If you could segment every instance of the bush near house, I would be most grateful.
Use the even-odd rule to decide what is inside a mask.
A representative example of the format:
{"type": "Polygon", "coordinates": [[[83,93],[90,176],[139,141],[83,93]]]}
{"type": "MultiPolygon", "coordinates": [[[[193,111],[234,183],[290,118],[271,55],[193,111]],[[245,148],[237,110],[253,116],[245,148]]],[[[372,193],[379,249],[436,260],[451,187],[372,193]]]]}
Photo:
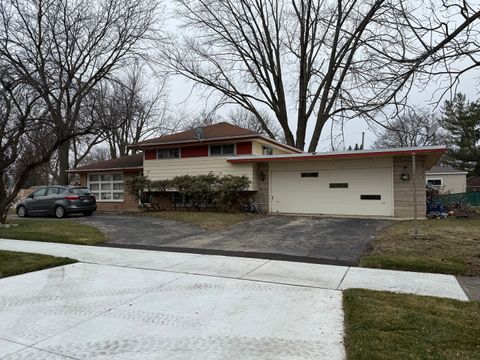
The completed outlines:
{"type": "Polygon", "coordinates": [[[232,176],[234,175],[219,176],[211,172],[203,175],[185,175],[177,176],[170,180],[152,181],[145,176],[139,176],[129,179],[126,184],[128,191],[141,200],[145,198],[145,193],[158,192],[177,191],[183,196],[188,198],[192,208],[198,210],[202,208],[207,208],[209,204],[224,211],[231,211],[240,205],[242,198],[242,193],[248,190],[251,181],[245,176],[232,176]]]}

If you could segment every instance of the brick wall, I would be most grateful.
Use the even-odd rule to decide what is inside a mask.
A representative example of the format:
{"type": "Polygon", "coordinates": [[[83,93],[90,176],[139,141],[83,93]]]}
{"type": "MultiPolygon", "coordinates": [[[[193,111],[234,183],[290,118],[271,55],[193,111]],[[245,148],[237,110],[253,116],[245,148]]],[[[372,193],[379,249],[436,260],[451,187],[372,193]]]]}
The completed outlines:
{"type": "MultiPolygon", "coordinates": [[[[129,211],[139,211],[138,201],[133,195],[129,193],[125,186],[125,182],[130,178],[139,175],[139,172],[123,172],[124,186],[124,196],[123,202],[115,202],[97,201],[97,211],[110,211],[114,212],[129,211]]],[[[80,176],[80,182],[81,186],[87,186],[87,174],[83,172],[80,176]]]]}
{"type": "MultiPolygon", "coordinates": [[[[394,170],[394,216],[400,218],[414,218],[413,202],[412,163],[411,157],[409,158],[402,157],[400,158],[394,158],[393,162],[394,170]],[[410,176],[410,181],[404,181],[400,179],[400,175],[404,170],[404,166],[406,171],[410,176]]],[[[424,159],[420,156],[417,156],[416,161],[416,181],[417,211],[418,218],[424,218],[426,211],[426,200],[425,177],[424,159]]]]}

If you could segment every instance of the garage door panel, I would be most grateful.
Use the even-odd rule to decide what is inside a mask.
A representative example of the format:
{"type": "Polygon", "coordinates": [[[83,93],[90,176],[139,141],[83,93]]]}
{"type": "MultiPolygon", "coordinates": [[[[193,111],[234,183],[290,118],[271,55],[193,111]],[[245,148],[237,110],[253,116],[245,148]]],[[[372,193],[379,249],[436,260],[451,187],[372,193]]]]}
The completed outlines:
{"type": "Polygon", "coordinates": [[[304,171],[302,169],[283,171],[276,170],[271,172],[272,212],[289,213],[356,215],[369,215],[392,216],[392,168],[380,167],[382,168],[356,169],[318,170],[310,168],[304,171]],[[360,195],[380,195],[382,200],[362,200],[360,195]],[[348,188],[330,188],[330,183],[348,183],[348,188]],[[302,177],[301,172],[318,172],[318,177],[302,177]]]}

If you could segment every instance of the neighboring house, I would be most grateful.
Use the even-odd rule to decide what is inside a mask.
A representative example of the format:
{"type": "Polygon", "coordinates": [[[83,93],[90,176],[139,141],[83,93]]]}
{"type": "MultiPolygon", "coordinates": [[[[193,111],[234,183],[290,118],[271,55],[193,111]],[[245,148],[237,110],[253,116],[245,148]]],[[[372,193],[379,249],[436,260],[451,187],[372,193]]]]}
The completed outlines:
{"type": "MultiPolygon", "coordinates": [[[[426,200],[425,185],[425,172],[435,164],[447,149],[442,146],[318,153],[305,153],[259,134],[227,123],[222,123],[204,127],[201,138],[195,136],[194,129],[137,143],[129,147],[143,153],[143,168],[139,162],[139,154],[71,170],[81,174],[82,184],[92,187],[97,196],[99,209],[107,208],[122,209],[137,207],[124,190],[110,193],[113,188],[123,188],[121,179],[143,171],[152,181],[166,179],[185,174],[196,175],[209,173],[228,174],[248,177],[252,181],[248,191],[265,212],[292,214],[316,214],[358,216],[379,216],[403,218],[412,218],[414,213],[413,190],[412,155],[416,155],[416,179],[415,184],[418,215],[424,217],[426,200]],[[105,182],[97,182],[105,176],[105,182]]],[[[179,194],[173,191],[164,195],[171,204],[178,199],[179,194]]]]}
{"type": "Polygon", "coordinates": [[[426,179],[426,184],[440,191],[440,193],[461,193],[466,191],[467,181],[466,177],[468,172],[463,171],[447,166],[436,165],[429,170],[425,171],[426,179]]]}
{"type": "Polygon", "coordinates": [[[480,191],[480,176],[476,175],[472,176],[467,179],[467,190],[468,192],[475,191],[477,192],[480,191]]]}

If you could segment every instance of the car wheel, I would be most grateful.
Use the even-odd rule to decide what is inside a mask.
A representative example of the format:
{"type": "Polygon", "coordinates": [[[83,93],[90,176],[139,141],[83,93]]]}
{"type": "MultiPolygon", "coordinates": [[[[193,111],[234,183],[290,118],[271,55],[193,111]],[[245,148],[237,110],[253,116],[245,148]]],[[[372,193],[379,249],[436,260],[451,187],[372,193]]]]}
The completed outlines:
{"type": "Polygon", "coordinates": [[[83,213],[85,217],[86,216],[91,216],[93,213],[93,211],[87,211],[83,213]]]}
{"type": "Polygon", "coordinates": [[[65,217],[66,214],[65,209],[61,206],[57,206],[55,209],[55,215],[57,218],[61,218],[65,217]]]}
{"type": "Polygon", "coordinates": [[[20,217],[27,217],[28,215],[27,211],[25,207],[26,206],[19,206],[17,210],[17,215],[20,217]]]}

